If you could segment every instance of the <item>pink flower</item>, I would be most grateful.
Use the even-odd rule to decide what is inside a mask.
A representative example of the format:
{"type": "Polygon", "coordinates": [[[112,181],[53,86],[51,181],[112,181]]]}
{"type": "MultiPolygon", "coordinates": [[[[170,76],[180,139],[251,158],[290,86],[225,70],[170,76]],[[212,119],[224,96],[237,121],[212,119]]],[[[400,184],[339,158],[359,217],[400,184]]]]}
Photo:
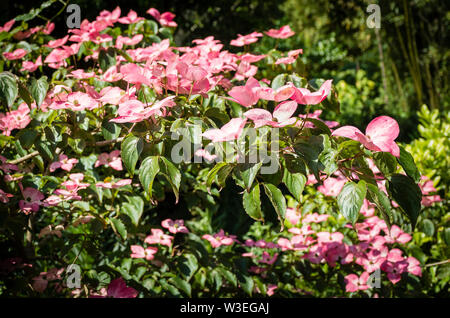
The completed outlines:
{"type": "Polygon", "coordinates": [[[120,276],[120,278],[113,280],[109,285],[107,291],[107,297],[118,298],[136,298],[138,294],[136,290],[132,288],[127,286],[124,280],[120,276]]]}
{"type": "Polygon", "coordinates": [[[103,165],[108,166],[115,170],[120,171],[124,170],[123,169],[122,165],[122,161],[120,157],[120,150],[115,150],[110,153],[111,154],[105,153],[103,153],[99,155],[98,159],[95,163],[94,167],[99,167],[97,166],[103,165]]]}
{"type": "Polygon", "coordinates": [[[255,105],[258,101],[260,97],[257,92],[260,87],[260,85],[258,81],[252,77],[250,77],[244,86],[235,86],[227,93],[233,97],[232,101],[236,102],[245,107],[249,107],[255,105]]]}
{"type": "Polygon", "coordinates": [[[278,286],[273,284],[269,284],[267,287],[267,294],[268,296],[272,296],[274,293],[274,292],[278,287],[278,286]]]}
{"type": "Polygon", "coordinates": [[[149,247],[144,249],[142,246],[136,245],[132,245],[131,247],[132,253],[130,257],[133,258],[146,258],[144,259],[150,260],[154,259],[154,254],[157,253],[158,249],[155,247],[149,247]]]}
{"type": "Polygon", "coordinates": [[[302,223],[319,223],[324,222],[331,216],[326,214],[311,213],[313,214],[308,214],[303,218],[302,223]]]}
{"type": "Polygon", "coordinates": [[[172,27],[176,27],[177,23],[172,20],[175,18],[175,14],[174,14],[170,12],[165,12],[161,14],[158,10],[154,8],[151,8],[146,12],[151,15],[163,26],[172,27]]]}
{"type": "Polygon", "coordinates": [[[264,251],[262,255],[261,261],[260,259],[259,261],[260,263],[264,263],[270,265],[274,264],[277,259],[278,255],[276,252],[272,258],[269,253],[265,251],[264,251]]]}
{"type": "Polygon", "coordinates": [[[12,52],[4,52],[3,55],[6,59],[11,60],[15,60],[20,59],[25,56],[25,55],[29,53],[24,49],[19,48],[12,52]]]}
{"type": "Polygon", "coordinates": [[[299,54],[303,54],[303,50],[301,49],[296,49],[298,50],[293,50],[288,52],[288,56],[286,57],[279,58],[275,63],[276,65],[281,64],[291,64],[295,62],[299,55],[299,54]]]}
{"type": "Polygon", "coordinates": [[[143,39],[143,35],[141,34],[137,34],[131,38],[125,37],[119,35],[116,40],[116,44],[115,47],[119,49],[122,49],[123,45],[127,45],[130,46],[138,44],[143,39]]]}
{"type": "Polygon", "coordinates": [[[26,213],[24,214],[28,214],[31,212],[36,212],[39,210],[39,206],[43,204],[41,201],[46,197],[38,190],[30,187],[28,187],[23,190],[22,189],[22,194],[25,200],[20,200],[19,202],[19,206],[22,212],[26,213]]]}
{"type": "Polygon", "coordinates": [[[17,165],[7,163],[7,159],[4,157],[0,155],[0,170],[7,174],[13,171],[17,171],[18,169],[17,165]]]}
{"type": "Polygon", "coordinates": [[[285,39],[294,35],[296,33],[294,32],[293,32],[289,26],[290,25],[286,25],[284,26],[283,26],[279,29],[270,29],[269,31],[265,32],[268,36],[275,38],[285,39]]]}
{"type": "Polygon", "coordinates": [[[219,129],[210,129],[204,132],[202,136],[215,142],[230,141],[238,139],[241,134],[247,120],[248,119],[237,118],[233,118],[226,124],[219,129]]]}
{"type": "Polygon", "coordinates": [[[5,192],[1,189],[0,190],[0,202],[4,203],[8,203],[9,202],[9,198],[13,197],[13,195],[5,192]]]}
{"type": "Polygon", "coordinates": [[[338,232],[331,233],[329,232],[320,232],[316,234],[318,238],[318,242],[321,243],[328,243],[335,242],[342,243],[344,236],[342,233],[338,232]]]}
{"type": "Polygon", "coordinates": [[[392,243],[397,242],[401,244],[404,244],[408,242],[412,239],[411,235],[402,231],[397,225],[392,225],[391,229],[390,230],[389,235],[386,235],[385,238],[387,243],[392,243]]]}
{"type": "Polygon", "coordinates": [[[407,271],[412,274],[416,276],[422,276],[422,272],[421,268],[420,263],[416,258],[412,257],[408,257],[406,261],[407,261],[408,264],[407,271]]]}
{"type": "Polygon", "coordinates": [[[230,236],[225,235],[224,231],[222,228],[219,232],[213,235],[207,234],[203,235],[202,238],[207,240],[212,244],[210,245],[214,248],[220,247],[222,245],[230,245],[234,243],[235,237],[234,235],[228,235],[230,236]]]}
{"type": "Polygon", "coordinates": [[[130,10],[127,16],[117,19],[119,20],[117,21],[123,24],[131,24],[136,23],[142,20],[144,20],[144,18],[140,17],[138,17],[136,12],[132,10],[130,10]]]}
{"type": "Polygon", "coordinates": [[[22,64],[22,69],[20,70],[21,72],[25,71],[34,72],[38,67],[43,65],[42,62],[42,58],[40,54],[35,63],[34,63],[30,61],[24,61],[22,64]]]}
{"type": "Polygon", "coordinates": [[[69,180],[62,182],[62,184],[68,191],[84,189],[90,186],[90,184],[88,183],[84,183],[80,182],[84,179],[84,174],[82,173],[75,173],[69,175],[69,180]]]}
{"type": "Polygon", "coordinates": [[[271,113],[264,109],[256,108],[250,110],[244,113],[244,116],[250,119],[255,123],[255,129],[265,125],[269,125],[273,127],[282,127],[294,124],[297,119],[292,117],[297,108],[297,103],[294,101],[286,101],[277,105],[273,113],[273,118],[271,113]]]}
{"type": "Polygon", "coordinates": [[[13,19],[5,23],[3,27],[0,27],[0,32],[9,32],[15,22],[15,20],[13,19]]]}
{"type": "Polygon", "coordinates": [[[238,38],[230,42],[230,45],[235,46],[239,46],[239,47],[247,45],[254,43],[258,41],[258,37],[262,37],[263,35],[262,33],[256,32],[251,32],[253,33],[243,36],[245,35],[238,34],[238,38]]]}
{"type": "Polygon", "coordinates": [[[59,161],[55,162],[53,162],[50,166],[50,171],[52,172],[59,168],[60,168],[63,170],[68,171],[72,170],[73,166],[78,163],[78,159],[72,158],[73,159],[68,159],[68,156],[64,154],[60,154],[59,157],[59,161]]]}
{"type": "Polygon", "coordinates": [[[199,149],[195,152],[195,156],[200,157],[202,157],[206,159],[206,161],[212,161],[216,159],[217,157],[217,155],[213,155],[206,150],[204,149],[199,149]]]}
{"type": "Polygon", "coordinates": [[[164,232],[160,229],[151,229],[152,234],[146,237],[147,238],[143,241],[148,244],[156,244],[165,245],[169,247],[173,244],[172,243],[173,237],[169,235],[164,234],[164,232]]]}
{"type": "Polygon", "coordinates": [[[347,181],[346,179],[342,177],[336,178],[329,177],[324,181],[322,185],[317,188],[317,190],[327,196],[331,196],[336,197],[341,191],[347,181]]]}
{"type": "Polygon", "coordinates": [[[364,145],[367,149],[378,152],[379,151],[388,152],[397,157],[400,157],[400,151],[398,146],[394,141],[397,137],[399,133],[399,127],[397,122],[393,118],[386,116],[379,116],[372,120],[367,126],[365,136],[358,128],[351,126],[344,126],[332,132],[332,136],[339,136],[349,138],[358,141],[364,145]]]}
{"type": "Polygon", "coordinates": [[[174,234],[179,233],[189,233],[189,231],[185,225],[184,227],[184,221],[180,219],[178,220],[164,219],[161,224],[164,228],[168,229],[170,233],[174,234]]]}
{"type": "Polygon", "coordinates": [[[96,186],[99,187],[110,189],[114,189],[119,188],[124,186],[129,185],[133,182],[132,181],[131,179],[120,179],[122,180],[114,181],[100,182],[96,183],[96,186]]]}
{"type": "Polygon", "coordinates": [[[346,285],[346,292],[355,292],[359,290],[365,290],[369,288],[368,284],[367,286],[367,281],[369,277],[369,273],[365,272],[363,272],[359,278],[356,274],[350,274],[345,277],[346,285]]]}
{"type": "Polygon", "coordinates": [[[287,208],[286,213],[286,218],[292,225],[296,225],[299,221],[301,216],[300,211],[296,210],[298,209],[291,208],[287,208]]]}
{"type": "Polygon", "coordinates": [[[316,92],[310,92],[310,90],[305,88],[296,88],[295,93],[292,98],[294,100],[299,104],[306,105],[313,105],[321,103],[331,92],[331,88],[332,80],[326,80],[316,92]]]}
{"type": "Polygon", "coordinates": [[[388,261],[386,261],[382,264],[381,269],[387,273],[387,276],[390,281],[394,284],[398,283],[401,279],[401,274],[407,271],[408,265],[408,263],[404,261],[395,262],[395,263],[388,261]]]}
{"type": "Polygon", "coordinates": [[[56,48],[61,46],[65,44],[66,44],[67,40],[69,39],[69,35],[66,35],[65,37],[58,39],[49,41],[47,45],[44,45],[51,48],[56,48]]]}

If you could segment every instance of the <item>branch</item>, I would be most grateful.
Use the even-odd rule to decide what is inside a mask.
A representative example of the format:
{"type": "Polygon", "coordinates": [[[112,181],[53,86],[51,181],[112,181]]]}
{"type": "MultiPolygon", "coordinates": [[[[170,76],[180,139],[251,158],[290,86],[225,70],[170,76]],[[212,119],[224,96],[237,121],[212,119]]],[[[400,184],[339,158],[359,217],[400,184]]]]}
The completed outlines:
{"type": "Polygon", "coordinates": [[[38,151],[34,151],[34,152],[28,154],[22,157],[8,162],[10,164],[18,164],[29,159],[34,157],[38,155],[39,155],[39,153],[38,151]]]}
{"type": "Polygon", "coordinates": [[[94,143],[95,146],[103,146],[118,142],[120,142],[124,140],[124,137],[118,137],[120,138],[110,139],[112,140],[99,141],[94,143]]]}
{"type": "Polygon", "coordinates": [[[428,267],[440,265],[448,263],[450,263],[450,259],[447,260],[434,263],[427,264],[423,267],[428,267]]]}

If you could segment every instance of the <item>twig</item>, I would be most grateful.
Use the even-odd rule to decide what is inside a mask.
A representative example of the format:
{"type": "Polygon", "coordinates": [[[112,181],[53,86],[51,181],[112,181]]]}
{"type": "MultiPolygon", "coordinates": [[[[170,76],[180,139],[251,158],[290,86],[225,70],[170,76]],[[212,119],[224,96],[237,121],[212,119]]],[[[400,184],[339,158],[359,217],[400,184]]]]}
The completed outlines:
{"type": "Polygon", "coordinates": [[[423,267],[428,267],[440,265],[448,263],[450,263],[450,259],[447,260],[434,263],[427,264],[423,267]]]}
{"type": "Polygon", "coordinates": [[[22,157],[8,162],[10,164],[18,164],[29,159],[34,157],[38,155],[39,155],[39,153],[38,151],[34,151],[34,152],[28,154],[22,157]]]}
{"type": "Polygon", "coordinates": [[[94,146],[103,146],[118,142],[120,142],[124,140],[124,137],[121,137],[117,138],[109,140],[95,142],[94,146]]]}

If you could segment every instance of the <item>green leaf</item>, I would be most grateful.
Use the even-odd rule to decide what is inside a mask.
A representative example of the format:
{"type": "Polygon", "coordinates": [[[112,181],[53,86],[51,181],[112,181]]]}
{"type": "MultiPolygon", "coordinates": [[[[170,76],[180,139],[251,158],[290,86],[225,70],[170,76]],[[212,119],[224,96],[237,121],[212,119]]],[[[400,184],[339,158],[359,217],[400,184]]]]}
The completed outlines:
{"type": "Polygon", "coordinates": [[[4,73],[0,73],[0,100],[8,107],[10,107],[13,103],[17,96],[18,92],[18,86],[15,78],[12,73],[6,72],[2,72],[4,73]]]}
{"type": "Polygon", "coordinates": [[[225,187],[226,183],[226,180],[228,176],[233,170],[235,167],[235,165],[230,164],[224,165],[226,166],[221,167],[217,173],[217,177],[216,179],[217,183],[221,188],[225,187]]]}
{"type": "Polygon", "coordinates": [[[247,191],[249,191],[251,187],[258,172],[262,165],[262,161],[258,163],[246,163],[239,165],[240,170],[240,174],[241,176],[247,191]]]}
{"type": "Polygon", "coordinates": [[[271,84],[271,88],[275,90],[285,85],[287,77],[287,74],[278,74],[273,80],[271,84]]]}
{"type": "Polygon", "coordinates": [[[179,198],[179,189],[181,181],[181,174],[179,169],[171,162],[167,159],[168,158],[163,157],[158,158],[161,160],[160,165],[160,172],[167,180],[171,185],[176,198],[176,203],[178,202],[179,198]]]}
{"type": "Polygon", "coordinates": [[[282,193],[277,187],[272,184],[268,183],[263,183],[264,189],[266,194],[274,207],[281,225],[281,232],[284,228],[284,221],[286,210],[286,201],[282,193]]]}
{"type": "Polygon", "coordinates": [[[139,170],[139,178],[144,190],[149,196],[151,199],[152,193],[153,183],[155,178],[157,174],[160,170],[158,156],[150,156],[146,158],[145,158],[142,163],[139,170]]]}
{"type": "Polygon", "coordinates": [[[30,93],[25,85],[19,80],[17,83],[18,83],[18,93],[19,95],[30,108],[33,101],[33,99],[30,93]]]}
{"type": "Polygon", "coordinates": [[[339,208],[341,212],[347,220],[354,224],[358,218],[359,212],[362,206],[367,190],[366,186],[366,182],[361,180],[357,184],[353,182],[349,182],[345,184],[338,196],[337,201],[339,208]]]}
{"type": "Polygon", "coordinates": [[[427,219],[424,219],[422,222],[423,232],[428,236],[432,238],[435,232],[435,228],[434,224],[431,220],[427,219]]]}
{"type": "Polygon", "coordinates": [[[191,297],[191,286],[189,283],[182,279],[178,277],[174,277],[169,280],[169,282],[182,291],[189,297],[191,297]]]}
{"type": "Polygon", "coordinates": [[[391,178],[387,185],[387,189],[390,194],[394,199],[400,206],[406,214],[410,220],[413,228],[414,228],[421,210],[421,205],[422,195],[421,191],[419,187],[412,178],[404,175],[398,174],[394,174],[391,178]]]}
{"type": "Polygon", "coordinates": [[[183,253],[183,256],[181,256],[178,262],[178,267],[179,271],[186,280],[190,280],[190,279],[194,274],[197,270],[199,265],[198,266],[198,261],[196,257],[195,256],[191,254],[183,253]]]}
{"type": "Polygon", "coordinates": [[[378,168],[383,174],[385,177],[390,176],[394,173],[395,173],[397,166],[397,161],[395,157],[391,154],[387,152],[377,152],[373,154],[373,159],[375,163],[378,168]]]}
{"type": "Polygon", "coordinates": [[[208,173],[206,179],[206,185],[208,189],[210,189],[212,184],[215,180],[218,173],[220,169],[228,165],[227,164],[226,162],[219,162],[221,163],[217,163],[208,173]]]}
{"type": "Polygon", "coordinates": [[[102,134],[106,141],[107,140],[111,140],[116,138],[120,135],[121,129],[122,128],[118,125],[114,123],[109,121],[110,120],[105,120],[102,125],[102,134]]]}
{"type": "Polygon", "coordinates": [[[337,149],[332,148],[330,139],[328,135],[321,135],[324,139],[323,144],[324,148],[322,152],[321,152],[319,156],[319,160],[323,165],[324,167],[323,172],[324,172],[329,176],[335,172],[338,168],[337,161],[338,152],[339,153],[337,149]]]}
{"type": "Polygon", "coordinates": [[[106,50],[104,49],[100,50],[98,57],[98,62],[99,60],[100,67],[102,70],[104,72],[114,65],[116,65],[116,51],[114,48],[110,47],[106,50]]]}
{"type": "Polygon", "coordinates": [[[446,245],[450,246],[450,227],[446,227],[448,228],[445,228],[443,235],[444,243],[445,241],[446,245]]]}
{"type": "Polygon", "coordinates": [[[379,189],[376,185],[368,183],[367,184],[367,189],[368,191],[367,196],[369,201],[375,203],[375,204],[380,212],[381,212],[384,219],[389,229],[390,229],[391,225],[392,213],[391,204],[389,199],[385,193],[379,189]]]}
{"type": "Polygon", "coordinates": [[[286,186],[295,199],[299,202],[301,201],[301,195],[304,189],[304,187],[306,183],[306,178],[303,174],[297,173],[291,173],[286,169],[285,169],[283,178],[283,182],[286,186]]]}
{"type": "Polygon", "coordinates": [[[126,137],[123,141],[121,145],[121,157],[124,164],[132,177],[134,174],[136,164],[143,149],[143,139],[130,134],[130,135],[126,137]]]}
{"type": "Polygon", "coordinates": [[[244,292],[251,296],[253,291],[254,286],[254,282],[251,276],[249,276],[240,272],[237,273],[237,278],[240,286],[244,292]]]}
{"type": "Polygon", "coordinates": [[[126,240],[127,236],[127,231],[125,226],[121,220],[117,218],[114,218],[110,219],[114,231],[119,234],[122,239],[125,240],[126,240]]]}
{"type": "Polygon", "coordinates": [[[318,181],[319,179],[319,169],[323,169],[323,164],[319,160],[319,156],[321,152],[322,152],[324,148],[323,144],[324,138],[323,136],[310,136],[308,141],[298,143],[294,145],[295,152],[305,161],[307,165],[310,170],[315,176],[318,181]]]}
{"type": "Polygon", "coordinates": [[[285,154],[284,156],[286,169],[291,173],[300,173],[304,175],[307,175],[306,165],[303,159],[296,155],[290,154],[285,154]]]}
{"type": "Polygon", "coordinates": [[[221,267],[217,267],[216,270],[229,282],[235,287],[237,287],[237,280],[236,275],[233,274],[233,273],[226,269],[221,267]]]}
{"type": "Polygon", "coordinates": [[[135,226],[138,226],[140,218],[141,218],[143,211],[143,209],[139,209],[139,208],[129,203],[124,203],[121,207],[121,213],[123,213],[130,217],[130,218],[132,222],[135,226]]]}
{"type": "Polygon", "coordinates": [[[21,144],[23,148],[27,149],[31,147],[36,139],[38,135],[38,132],[34,129],[25,129],[20,131],[19,139],[21,144]]]}
{"type": "Polygon", "coordinates": [[[411,154],[407,151],[406,151],[404,147],[400,146],[399,145],[400,151],[400,157],[398,158],[397,159],[400,164],[407,175],[411,177],[416,183],[419,182],[420,178],[420,173],[415,164],[414,159],[411,154]]]}
{"type": "Polygon", "coordinates": [[[260,187],[258,183],[256,183],[252,188],[250,191],[244,191],[243,200],[243,206],[247,214],[252,218],[258,221],[263,221],[264,219],[263,214],[261,208],[260,191],[260,187]]]}
{"type": "Polygon", "coordinates": [[[49,87],[46,76],[42,76],[41,78],[37,80],[33,78],[30,90],[31,91],[31,95],[34,99],[35,100],[38,107],[40,107],[45,98],[47,94],[48,88],[49,87]]]}
{"type": "Polygon", "coordinates": [[[54,149],[51,144],[45,141],[38,140],[36,141],[35,142],[35,146],[40,155],[46,160],[50,162],[52,162],[54,158],[54,149]]]}
{"type": "Polygon", "coordinates": [[[331,131],[329,127],[321,120],[314,118],[306,118],[305,121],[308,121],[314,124],[315,128],[319,130],[327,135],[331,135],[331,131]]]}

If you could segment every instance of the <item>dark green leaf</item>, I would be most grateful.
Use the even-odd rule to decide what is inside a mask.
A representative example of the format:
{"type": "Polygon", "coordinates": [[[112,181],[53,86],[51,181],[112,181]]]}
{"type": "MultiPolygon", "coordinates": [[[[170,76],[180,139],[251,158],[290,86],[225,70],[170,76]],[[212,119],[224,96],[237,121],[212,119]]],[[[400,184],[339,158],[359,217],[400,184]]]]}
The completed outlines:
{"type": "Polygon", "coordinates": [[[30,90],[32,96],[36,102],[37,106],[40,107],[45,98],[47,94],[48,88],[49,87],[46,76],[42,76],[41,78],[37,80],[33,78],[30,90]]]}
{"type": "Polygon", "coordinates": [[[139,178],[144,190],[149,196],[151,199],[152,193],[153,183],[156,176],[159,171],[160,171],[159,164],[158,156],[150,156],[146,158],[145,158],[142,163],[139,170],[139,178]]]}
{"type": "Polygon", "coordinates": [[[114,218],[110,219],[112,225],[115,232],[118,233],[123,240],[126,240],[127,236],[127,231],[125,226],[121,220],[117,218],[114,218]]]}
{"type": "Polygon", "coordinates": [[[407,176],[398,174],[394,174],[391,178],[387,185],[387,189],[390,194],[403,210],[411,221],[413,228],[414,228],[421,210],[421,206],[422,194],[419,186],[415,183],[413,179],[407,176]]]}
{"type": "Polygon", "coordinates": [[[293,195],[295,199],[299,202],[301,201],[301,195],[304,189],[304,187],[306,183],[306,178],[303,174],[297,173],[291,173],[286,169],[284,172],[283,182],[286,186],[291,194],[293,195]]]}
{"type": "Polygon", "coordinates": [[[178,202],[179,198],[179,189],[181,181],[181,174],[178,168],[171,162],[166,158],[164,157],[160,157],[161,162],[160,163],[160,172],[167,180],[171,185],[176,198],[176,203],[178,202]]]}
{"type": "Polygon", "coordinates": [[[373,156],[374,161],[379,170],[383,173],[383,175],[387,177],[392,175],[396,171],[397,165],[397,161],[395,157],[391,154],[387,152],[375,152],[373,156]]]}
{"type": "Polygon", "coordinates": [[[126,137],[123,141],[121,145],[121,157],[124,164],[132,177],[133,177],[136,164],[143,149],[143,139],[130,134],[130,135],[126,137]]]}
{"type": "Polygon", "coordinates": [[[400,157],[398,158],[397,159],[400,164],[408,176],[410,176],[416,183],[419,182],[420,178],[420,173],[416,166],[414,159],[411,154],[407,151],[406,151],[404,147],[400,146],[399,145],[400,151],[400,157]]]}
{"type": "Polygon", "coordinates": [[[4,73],[0,73],[0,100],[8,107],[10,107],[13,103],[17,96],[18,92],[18,86],[15,78],[11,73],[7,72],[2,72],[4,73]]]}
{"type": "Polygon", "coordinates": [[[286,201],[282,193],[277,187],[272,184],[268,183],[263,183],[266,195],[267,195],[275,209],[276,212],[279,220],[281,224],[281,232],[284,228],[284,221],[286,210],[286,201]]]}
{"type": "Polygon", "coordinates": [[[351,182],[346,183],[337,197],[337,201],[339,208],[341,212],[347,220],[354,224],[358,218],[359,213],[366,195],[367,190],[365,181],[359,181],[358,184],[351,182]]]}
{"type": "Polygon", "coordinates": [[[261,208],[260,191],[260,187],[258,183],[256,183],[249,192],[245,191],[244,190],[243,201],[243,205],[246,212],[250,217],[258,221],[263,221],[264,219],[263,214],[261,208]]]}

